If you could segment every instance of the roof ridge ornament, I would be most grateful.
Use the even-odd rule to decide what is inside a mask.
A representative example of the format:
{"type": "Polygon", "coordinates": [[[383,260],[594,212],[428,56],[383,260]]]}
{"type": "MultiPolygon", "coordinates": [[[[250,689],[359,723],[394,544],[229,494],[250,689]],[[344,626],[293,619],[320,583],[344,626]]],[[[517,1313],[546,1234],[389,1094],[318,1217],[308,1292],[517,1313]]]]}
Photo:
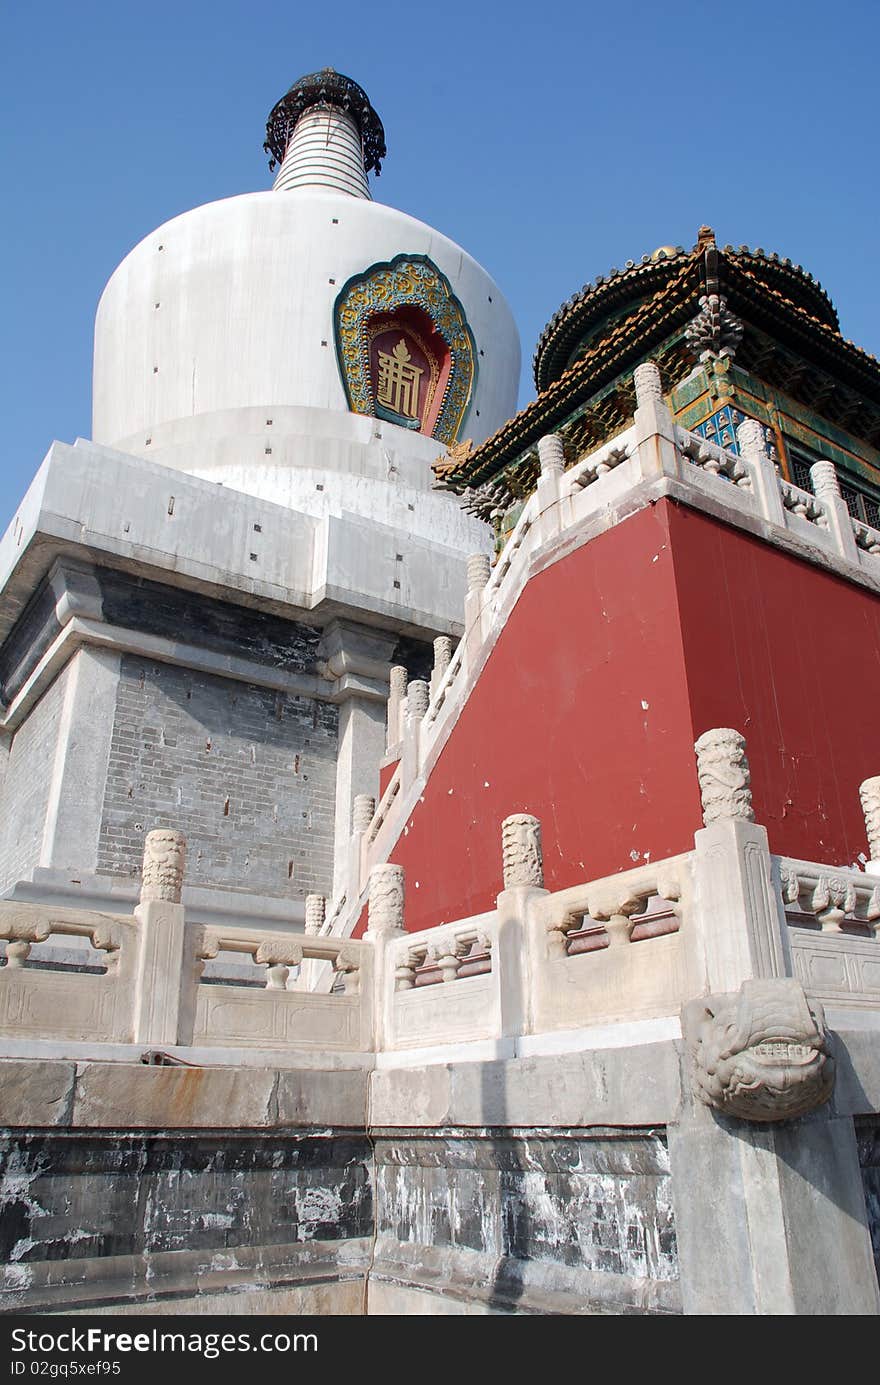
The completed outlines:
{"type": "Polygon", "coordinates": [[[743,335],[743,322],[728,308],[725,296],[716,292],[710,292],[699,297],[700,310],[687,326],[685,332],[690,350],[700,362],[724,356],[733,358],[743,335]]]}

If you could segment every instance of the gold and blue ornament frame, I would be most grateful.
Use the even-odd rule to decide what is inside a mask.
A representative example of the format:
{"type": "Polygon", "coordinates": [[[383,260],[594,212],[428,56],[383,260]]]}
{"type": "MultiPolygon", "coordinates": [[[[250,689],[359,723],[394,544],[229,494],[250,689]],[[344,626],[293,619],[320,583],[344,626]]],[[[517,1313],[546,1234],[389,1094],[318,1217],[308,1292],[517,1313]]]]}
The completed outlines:
{"type": "Polygon", "coordinates": [[[456,441],[473,395],[477,371],[477,356],[474,339],[462,306],[446,277],[427,256],[402,254],[388,262],[375,264],[364,272],[349,279],[337,295],[334,307],[334,328],[338,363],[352,413],[377,416],[370,371],[368,325],[373,317],[411,306],[425,312],[448,349],[450,366],[440,406],[430,433],[436,440],[448,445],[456,441]]]}

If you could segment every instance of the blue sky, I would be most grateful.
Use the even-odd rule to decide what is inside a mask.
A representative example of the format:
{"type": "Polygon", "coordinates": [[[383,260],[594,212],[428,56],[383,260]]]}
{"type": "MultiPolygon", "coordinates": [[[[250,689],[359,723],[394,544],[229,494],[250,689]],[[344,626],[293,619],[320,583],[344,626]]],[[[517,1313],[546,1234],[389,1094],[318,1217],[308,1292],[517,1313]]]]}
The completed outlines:
{"type": "Polygon", "coordinates": [[[611,4],[398,3],[394,0],[243,4],[233,0],[151,0],[150,4],[13,0],[5,8],[2,82],[3,264],[1,524],[4,528],[52,439],[89,436],[92,329],[97,298],[117,262],[152,228],[190,206],[271,185],[262,145],[266,113],[297,75],[329,64],[364,85],[385,124],[390,156],[373,195],[433,224],[465,247],[492,272],[514,309],[525,349],[521,403],[532,395],[530,361],[537,335],[559,304],[588,279],[664,243],[693,244],[700,223],[712,224],[720,241],[774,249],[809,268],[828,289],[839,311],[844,334],[880,356],[876,81],[880,12],[877,0],[767,0],[718,5],[681,0],[611,4]]]}

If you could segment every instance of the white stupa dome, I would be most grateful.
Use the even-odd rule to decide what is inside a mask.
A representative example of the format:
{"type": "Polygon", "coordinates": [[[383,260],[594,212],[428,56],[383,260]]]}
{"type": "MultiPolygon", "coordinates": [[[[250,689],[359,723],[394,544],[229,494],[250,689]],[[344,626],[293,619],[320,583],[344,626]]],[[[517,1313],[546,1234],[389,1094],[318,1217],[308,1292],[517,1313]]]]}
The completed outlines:
{"type": "Polygon", "coordinates": [[[93,437],[94,441],[312,513],[339,506],[384,519],[414,510],[404,491],[421,491],[416,528],[427,526],[438,540],[466,546],[473,525],[447,496],[431,492],[430,464],[455,440],[482,441],[515,411],[520,359],[519,337],[510,309],[492,279],[459,245],[411,216],[371,200],[367,177],[385,155],[384,132],[361,87],[329,69],[297,82],[271,113],[266,147],[280,166],[274,188],[207,204],[166,222],[134,248],[111,276],[98,307],[95,338],[93,437]],[[382,407],[367,336],[387,347],[400,334],[406,359],[425,396],[435,387],[434,405],[408,403],[413,419],[382,407]],[[457,324],[464,364],[442,338],[444,313],[457,324]],[[364,283],[376,302],[355,327],[350,303],[365,302],[364,283]],[[428,346],[419,321],[437,329],[428,346]],[[351,366],[352,352],[368,352],[358,367],[351,366]],[[419,292],[411,291],[413,274],[421,275],[419,292]],[[435,296],[425,301],[424,281],[435,296]]]}

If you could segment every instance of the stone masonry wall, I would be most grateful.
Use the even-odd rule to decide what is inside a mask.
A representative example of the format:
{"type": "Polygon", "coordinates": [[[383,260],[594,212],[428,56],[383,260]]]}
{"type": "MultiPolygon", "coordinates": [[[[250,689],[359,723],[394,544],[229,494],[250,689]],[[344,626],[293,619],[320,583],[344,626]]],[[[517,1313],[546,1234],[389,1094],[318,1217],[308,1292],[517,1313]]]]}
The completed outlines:
{"type": "Polygon", "coordinates": [[[39,862],[65,690],[72,666],[68,664],[34,707],[13,738],[0,801],[0,890],[8,888],[18,880],[26,877],[39,862]]]}
{"type": "MultiPolygon", "coordinates": [[[[431,1136],[423,1130],[380,1133],[375,1142],[377,1245],[372,1278],[408,1290],[431,1290],[485,1303],[493,1311],[643,1313],[680,1311],[677,1253],[667,1148],[663,1135],[656,1131],[486,1132],[464,1131],[431,1136]]],[[[382,1292],[389,1311],[395,1311],[387,1288],[382,1292]]]]}
{"type": "Polygon", "coordinates": [[[314,672],[321,632],[318,628],[283,619],[270,613],[217,600],[198,593],[99,567],[96,573],[102,596],[104,618],[109,623],[192,644],[288,671],[314,672]]]}
{"type": "Polygon", "coordinates": [[[180,828],[188,837],[187,876],[189,883],[237,889],[277,897],[301,898],[308,891],[329,892],[332,864],[338,715],[335,706],[127,655],[122,660],[100,834],[98,868],[102,873],[132,875],[139,871],[145,832],[162,823],[180,828]]]}
{"type": "MultiPolygon", "coordinates": [[[[5,1130],[0,1142],[0,1312],[64,1311],[98,1304],[123,1306],[227,1290],[369,1278],[372,1312],[411,1312],[413,1294],[433,1312],[466,1311],[585,1314],[678,1313],[677,1255],[665,1141],[654,1131],[509,1132],[474,1130],[434,1135],[422,1128],[370,1137],[363,1129],[151,1130],[85,1129],[5,1130]]],[[[47,1071],[40,1090],[56,1089],[47,1071]]],[[[343,1311],[363,1312],[362,1302],[343,1311]]]]}
{"type": "Polygon", "coordinates": [[[204,1294],[212,1290],[293,1284],[345,1277],[347,1244],[350,1276],[362,1273],[354,1246],[372,1231],[372,1202],[366,1137],[349,1133],[317,1135],[242,1131],[102,1132],[6,1132],[0,1141],[0,1263],[5,1265],[0,1312],[66,1310],[108,1301],[128,1305],[152,1299],[161,1302],[183,1294],[204,1294]]]}
{"type": "Polygon", "coordinates": [[[856,1129],[865,1196],[868,1226],[871,1238],[878,1281],[880,1281],[880,1123],[875,1118],[856,1123],[856,1129]]]}

